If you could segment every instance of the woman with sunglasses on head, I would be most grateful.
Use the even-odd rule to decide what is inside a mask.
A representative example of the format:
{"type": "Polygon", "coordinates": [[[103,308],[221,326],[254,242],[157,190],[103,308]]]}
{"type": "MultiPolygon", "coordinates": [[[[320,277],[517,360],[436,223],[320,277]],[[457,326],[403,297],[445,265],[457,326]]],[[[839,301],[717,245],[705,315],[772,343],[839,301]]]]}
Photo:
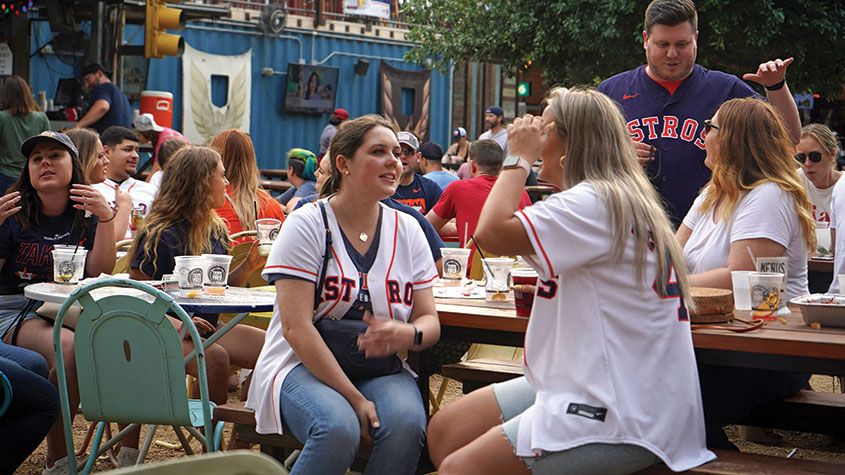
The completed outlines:
{"type": "Polygon", "coordinates": [[[391,124],[379,116],[370,115],[342,123],[332,143],[329,157],[331,174],[321,188],[321,199],[290,214],[273,247],[262,275],[277,288],[277,301],[246,406],[255,410],[256,431],[263,434],[282,433],[284,427],[305,444],[291,474],[344,474],[355,458],[361,439],[374,445],[364,474],[414,474],[424,441],[426,410],[413,375],[395,353],[431,347],[440,336],[432,289],[437,273],[420,226],[410,217],[379,202],[393,195],[400,178],[399,143],[391,124]],[[331,328],[347,324],[360,330],[357,340],[333,339],[331,328]],[[364,368],[347,365],[353,359],[365,364],[364,368]]]}
{"type": "MultiPolygon", "coordinates": [[[[53,281],[53,245],[76,245],[89,251],[85,260],[85,276],[95,276],[112,271],[115,261],[115,233],[110,222],[116,214],[99,192],[85,183],[77,149],[65,134],[46,131],[23,142],[20,152],[28,159],[19,179],[0,200],[0,296],[0,332],[5,341],[37,352],[46,359],[50,370],[51,379],[55,377],[52,321],[39,318],[23,293],[25,285],[53,281]]],[[[73,345],[73,331],[61,329],[61,344],[68,381],[68,390],[72,411],[78,406],[78,393],[73,345]]],[[[47,435],[47,466],[60,471],[67,463],[63,427],[59,417],[47,435]]]]}
{"type": "Polygon", "coordinates": [[[810,124],[803,127],[801,131],[801,139],[796,148],[795,158],[801,166],[798,172],[799,179],[804,186],[806,191],[813,206],[813,216],[815,221],[829,223],[831,222],[831,202],[834,186],[842,175],[841,171],[836,170],[836,159],[838,151],[838,142],[836,133],[823,124],[810,124]]]}
{"type": "MultiPolygon", "coordinates": [[[[793,156],[794,147],[780,115],[771,105],[755,97],[726,101],[705,125],[706,166],[713,171],[712,178],[695,201],[676,234],[690,271],[689,282],[694,286],[732,289],[731,271],[756,270],[752,258],[787,256],[788,260],[786,298],[791,299],[807,293],[807,256],[815,247],[815,226],[812,216],[812,206],[798,177],[793,156]]],[[[709,447],[728,449],[735,448],[722,430],[723,426],[736,422],[757,408],[771,401],[790,396],[804,387],[810,375],[703,365],[699,367],[709,447]]]]}
{"type": "Polygon", "coordinates": [[[703,422],[689,323],[683,299],[687,286],[681,253],[657,194],[638,163],[620,108],[611,99],[592,88],[553,88],[542,116],[518,118],[508,128],[508,158],[482,210],[475,237],[481,247],[499,255],[522,255],[540,275],[525,339],[524,377],[479,389],[438,411],[431,419],[428,439],[430,456],[441,474],[607,473],[634,473],[663,461],[674,471],[684,471],[715,458],[705,447],[703,422]],[[525,180],[533,163],[542,158],[540,178],[564,190],[518,211],[525,180]]]}

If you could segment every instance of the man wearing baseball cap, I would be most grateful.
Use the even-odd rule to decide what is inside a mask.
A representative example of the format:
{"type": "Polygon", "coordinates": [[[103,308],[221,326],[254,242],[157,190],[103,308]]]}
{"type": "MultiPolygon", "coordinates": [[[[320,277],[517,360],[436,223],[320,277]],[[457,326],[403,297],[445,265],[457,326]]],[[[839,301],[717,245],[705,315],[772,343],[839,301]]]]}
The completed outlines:
{"type": "Polygon", "coordinates": [[[436,204],[440,197],[442,191],[436,183],[416,173],[421,155],[419,151],[420,146],[419,141],[412,132],[402,131],[396,135],[401,148],[400,157],[403,167],[400,183],[393,198],[400,202],[409,206],[424,214],[436,204]]]}
{"type": "Polygon", "coordinates": [[[143,144],[150,143],[154,147],[153,156],[153,163],[150,176],[160,168],[158,164],[158,152],[161,144],[170,139],[179,139],[187,144],[191,144],[189,140],[176,130],[158,125],[155,120],[153,115],[148,113],[144,113],[135,118],[132,123],[132,127],[138,136],[139,142],[143,144]]]}
{"type": "Polygon", "coordinates": [[[488,139],[494,140],[503,150],[504,156],[508,156],[508,150],[507,146],[508,138],[508,133],[504,126],[504,112],[502,108],[498,106],[491,106],[487,108],[485,115],[485,125],[490,129],[483,133],[479,136],[479,140],[488,139]]]}
{"type": "Polygon", "coordinates": [[[337,131],[337,128],[341,123],[349,118],[349,114],[347,110],[342,108],[337,108],[329,118],[329,122],[323,130],[320,139],[320,149],[319,156],[321,157],[325,153],[337,131]]]}
{"type": "Polygon", "coordinates": [[[457,157],[460,161],[464,162],[467,160],[469,145],[468,133],[464,127],[458,127],[452,132],[453,141],[452,145],[447,149],[447,154],[453,157],[453,162],[455,164],[454,157],[457,157]]]}
{"type": "Polygon", "coordinates": [[[442,165],[442,160],[445,159],[442,149],[437,143],[431,142],[425,142],[420,147],[420,151],[422,159],[419,166],[424,173],[423,177],[434,181],[443,191],[452,182],[458,180],[458,177],[452,173],[443,170],[442,165]]]}
{"type": "Polygon", "coordinates": [[[90,92],[89,108],[85,115],[79,120],[75,126],[80,128],[89,127],[94,129],[100,134],[109,127],[117,125],[128,128],[132,122],[132,112],[127,96],[111,82],[103,66],[98,63],[90,63],[84,67],[80,75],[81,81],[86,92],[90,92]]]}

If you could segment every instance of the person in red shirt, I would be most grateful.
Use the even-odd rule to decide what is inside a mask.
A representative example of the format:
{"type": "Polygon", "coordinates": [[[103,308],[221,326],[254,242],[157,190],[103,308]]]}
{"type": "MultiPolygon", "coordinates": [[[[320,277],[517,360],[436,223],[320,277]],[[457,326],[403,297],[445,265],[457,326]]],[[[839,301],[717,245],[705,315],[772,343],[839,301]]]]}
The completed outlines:
{"type": "MultiPolygon", "coordinates": [[[[459,241],[462,246],[467,243],[475,231],[482,208],[501,170],[504,158],[502,149],[495,141],[488,139],[475,141],[469,145],[469,161],[473,178],[452,182],[444,191],[436,205],[425,216],[437,230],[439,230],[455,217],[459,241]]],[[[519,209],[529,206],[531,202],[527,193],[523,191],[519,205],[519,209]]]]}

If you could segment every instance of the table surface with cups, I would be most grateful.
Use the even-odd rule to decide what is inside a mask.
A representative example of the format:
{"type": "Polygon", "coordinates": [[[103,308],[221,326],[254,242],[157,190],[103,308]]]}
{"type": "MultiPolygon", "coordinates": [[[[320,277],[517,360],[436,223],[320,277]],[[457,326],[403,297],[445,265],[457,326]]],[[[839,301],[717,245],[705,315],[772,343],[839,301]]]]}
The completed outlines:
{"type": "MultiPolygon", "coordinates": [[[[173,296],[175,302],[181,306],[188,313],[227,313],[260,312],[272,311],[275,301],[275,293],[264,290],[248,288],[228,287],[223,295],[209,295],[200,291],[194,292],[175,289],[168,293],[173,296]]],[[[57,284],[52,281],[28,285],[24,289],[25,296],[34,300],[61,304],[75,291],[82,285],[57,284]]],[[[95,300],[112,295],[132,295],[141,297],[151,301],[153,297],[136,290],[114,287],[108,287],[94,290],[91,294],[95,300]]],[[[84,284],[94,280],[89,279],[80,283],[84,284]]],[[[155,284],[155,281],[147,281],[143,283],[155,284]]]]}

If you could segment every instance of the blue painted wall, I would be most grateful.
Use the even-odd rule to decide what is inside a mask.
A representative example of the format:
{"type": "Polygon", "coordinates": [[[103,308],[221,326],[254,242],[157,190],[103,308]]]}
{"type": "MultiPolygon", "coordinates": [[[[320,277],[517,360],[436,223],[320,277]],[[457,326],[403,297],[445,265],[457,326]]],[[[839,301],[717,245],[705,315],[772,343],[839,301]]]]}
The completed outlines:
{"type": "MultiPolygon", "coordinates": [[[[295,40],[258,35],[256,29],[206,23],[190,24],[181,34],[189,45],[204,52],[223,55],[235,55],[252,49],[252,92],[250,118],[252,136],[261,168],[283,168],[285,152],[294,147],[303,147],[318,151],[319,137],[329,115],[309,115],[287,114],[282,111],[283,93],[287,78],[279,75],[264,78],[260,72],[266,67],[285,72],[289,62],[299,62],[300,49],[295,40]]],[[[334,52],[339,52],[324,64],[340,68],[336,106],[346,108],[353,117],[378,112],[380,108],[380,88],[378,80],[378,59],[369,58],[371,64],[366,76],[354,76],[353,66],[358,58],[345,54],[401,58],[410,47],[405,44],[392,44],[363,37],[346,37],[323,35],[313,35],[309,32],[285,33],[300,38],[302,45],[302,56],[306,63],[321,61],[334,52]]],[[[180,58],[151,59],[146,89],[170,91],[174,94],[174,127],[181,130],[182,118],[182,68],[180,58]]],[[[36,55],[32,58],[30,80],[34,91],[45,90],[49,99],[53,95],[59,78],[72,76],[83,66],[81,57],[67,63],[52,55],[36,55]]],[[[448,76],[432,71],[431,139],[445,147],[449,144],[448,98],[451,93],[448,76]]],[[[35,22],[33,26],[33,51],[54,36],[46,22],[35,22]]],[[[143,44],[143,27],[127,24],[124,41],[128,44],[143,44]]],[[[419,66],[399,60],[389,62],[394,66],[409,70],[422,70],[419,66]]]]}

